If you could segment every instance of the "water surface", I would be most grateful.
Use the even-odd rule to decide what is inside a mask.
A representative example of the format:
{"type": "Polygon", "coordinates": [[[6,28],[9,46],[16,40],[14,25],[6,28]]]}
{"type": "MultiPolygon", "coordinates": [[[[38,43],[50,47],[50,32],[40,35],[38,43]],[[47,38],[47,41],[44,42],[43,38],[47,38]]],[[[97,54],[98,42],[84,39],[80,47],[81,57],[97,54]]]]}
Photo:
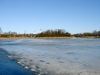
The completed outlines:
{"type": "Polygon", "coordinates": [[[74,39],[22,39],[1,41],[0,46],[2,48],[9,52],[9,56],[11,59],[15,59],[23,64],[27,66],[33,70],[40,73],[40,74],[53,75],[100,75],[100,64],[99,66],[100,60],[100,39],[85,38],[76,38],[74,39]]]}

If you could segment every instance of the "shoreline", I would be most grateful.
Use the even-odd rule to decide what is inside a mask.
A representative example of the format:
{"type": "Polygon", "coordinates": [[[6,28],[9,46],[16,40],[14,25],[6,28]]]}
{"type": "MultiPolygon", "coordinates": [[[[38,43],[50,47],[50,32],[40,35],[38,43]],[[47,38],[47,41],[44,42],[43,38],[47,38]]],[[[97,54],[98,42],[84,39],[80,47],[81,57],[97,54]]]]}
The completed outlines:
{"type": "Polygon", "coordinates": [[[77,38],[75,37],[35,37],[38,38],[56,38],[54,39],[58,38],[56,39],[62,38],[60,39],[67,38],[65,39],[69,38],[67,39],[72,38],[77,38]]]}
{"type": "Polygon", "coordinates": [[[26,39],[30,37],[23,37],[15,38],[17,37],[13,37],[11,38],[0,38],[0,42],[2,40],[13,40],[22,39],[26,39]]]}
{"type": "Polygon", "coordinates": [[[5,50],[1,48],[0,49],[0,75],[38,75],[38,73],[34,72],[29,69],[24,68],[24,67],[16,62],[18,61],[14,59],[10,59],[8,56],[8,52],[5,50]]]}
{"type": "Polygon", "coordinates": [[[92,37],[88,36],[86,37],[16,37],[4,38],[0,38],[0,40],[4,40],[17,39],[23,39],[32,38],[30,39],[35,38],[39,39],[37,38],[47,39],[51,39],[49,38],[54,39],[52,38],[57,39],[65,39],[78,38],[100,38],[100,37],[98,37],[90,36],[92,37]]]}
{"type": "MultiPolygon", "coordinates": [[[[77,38],[75,37],[31,37],[29,38],[31,39],[35,38],[33,39],[38,38],[36,39],[40,38],[45,39],[51,39],[49,38],[54,39],[52,38],[56,39],[60,39],[67,38],[65,39],[77,38]]],[[[17,37],[12,37],[10,38],[0,38],[0,40],[4,40],[17,39],[26,39],[30,37],[20,37],[16,38],[17,37]]]]}

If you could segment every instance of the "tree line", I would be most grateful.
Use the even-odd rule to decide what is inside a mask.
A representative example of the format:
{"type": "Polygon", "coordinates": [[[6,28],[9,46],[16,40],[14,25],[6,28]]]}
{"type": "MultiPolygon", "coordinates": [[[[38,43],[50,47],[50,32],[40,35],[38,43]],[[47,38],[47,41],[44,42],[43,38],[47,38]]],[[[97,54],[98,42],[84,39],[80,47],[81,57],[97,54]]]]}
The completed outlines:
{"type": "Polygon", "coordinates": [[[19,34],[16,32],[10,32],[12,31],[7,32],[3,32],[1,28],[0,29],[0,38],[1,38],[5,37],[3,38],[17,37],[15,38],[20,37],[29,37],[27,38],[34,37],[99,37],[100,39],[100,31],[93,30],[95,31],[91,32],[86,32],[82,33],[72,34],[63,29],[49,30],[43,31],[39,33],[35,34],[31,33],[31,34],[22,33],[24,34],[19,34]]]}
{"type": "Polygon", "coordinates": [[[86,32],[82,33],[72,34],[68,32],[65,31],[67,30],[61,29],[57,29],[55,30],[47,30],[40,33],[35,36],[40,37],[100,37],[100,31],[93,30],[95,31],[92,32],[86,32]]]}
{"type": "Polygon", "coordinates": [[[74,34],[75,37],[93,37],[91,36],[96,37],[100,37],[100,31],[93,30],[95,31],[91,32],[87,32],[74,34]]]}
{"type": "Polygon", "coordinates": [[[17,37],[15,38],[20,37],[34,37],[35,35],[31,33],[29,34],[24,33],[22,34],[19,33],[19,34],[16,32],[7,31],[9,32],[3,32],[1,28],[0,29],[0,38],[6,38],[17,37]]]}
{"type": "Polygon", "coordinates": [[[67,32],[65,31],[67,30],[61,29],[58,29],[54,30],[47,30],[40,33],[35,36],[38,37],[70,37],[71,35],[71,33],[67,32]]]}

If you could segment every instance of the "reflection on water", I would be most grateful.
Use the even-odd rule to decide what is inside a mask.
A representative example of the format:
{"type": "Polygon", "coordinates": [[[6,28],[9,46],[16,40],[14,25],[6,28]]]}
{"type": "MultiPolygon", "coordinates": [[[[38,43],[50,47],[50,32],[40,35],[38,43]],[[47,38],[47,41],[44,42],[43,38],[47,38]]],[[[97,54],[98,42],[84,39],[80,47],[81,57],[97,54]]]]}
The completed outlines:
{"type": "Polygon", "coordinates": [[[99,66],[100,60],[100,39],[89,39],[80,38],[76,39],[21,39],[15,40],[1,41],[0,46],[2,48],[3,48],[9,52],[9,57],[12,59],[16,59],[21,63],[31,68],[31,70],[33,70],[42,73],[40,74],[53,75],[100,75],[100,64],[99,66]]]}

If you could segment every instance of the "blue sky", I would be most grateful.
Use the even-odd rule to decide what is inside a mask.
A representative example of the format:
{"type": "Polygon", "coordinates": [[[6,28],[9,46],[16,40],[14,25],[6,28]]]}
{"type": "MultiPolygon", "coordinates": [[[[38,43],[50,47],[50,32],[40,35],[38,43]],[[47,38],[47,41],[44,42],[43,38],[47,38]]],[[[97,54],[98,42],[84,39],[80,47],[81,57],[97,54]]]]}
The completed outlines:
{"type": "Polygon", "coordinates": [[[10,31],[20,33],[24,33],[26,29],[26,33],[36,33],[40,32],[40,28],[43,32],[44,31],[48,29],[64,29],[69,32],[73,34],[75,33],[92,32],[94,30],[100,31],[100,0],[0,0],[0,27],[2,28],[3,32],[7,32],[10,31]]]}

